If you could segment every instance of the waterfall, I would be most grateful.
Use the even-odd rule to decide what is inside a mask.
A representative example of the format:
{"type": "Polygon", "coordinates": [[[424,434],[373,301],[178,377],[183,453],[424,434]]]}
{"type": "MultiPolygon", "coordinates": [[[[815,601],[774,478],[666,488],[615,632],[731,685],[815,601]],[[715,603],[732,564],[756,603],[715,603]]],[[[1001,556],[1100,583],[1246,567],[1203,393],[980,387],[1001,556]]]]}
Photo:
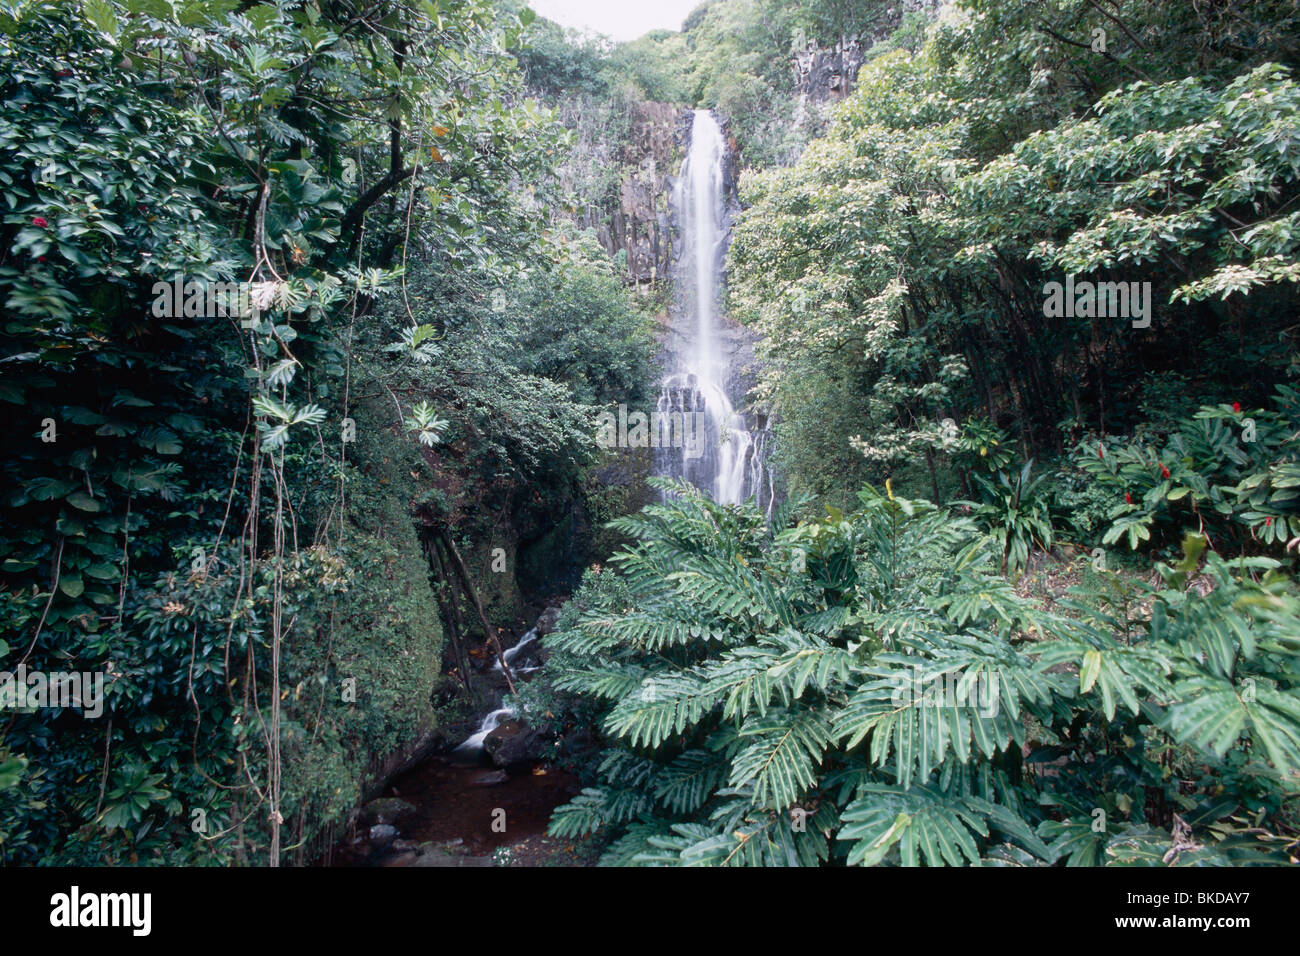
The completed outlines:
{"type": "Polygon", "coordinates": [[[770,476],[766,475],[766,430],[751,429],[742,414],[736,412],[730,391],[737,369],[732,368],[738,335],[726,329],[717,312],[729,229],[724,179],[727,149],[721,129],[709,110],[694,111],[689,150],[671,197],[683,247],[676,261],[677,306],[671,318],[665,375],[657,405],[659,422],[682,423],[681,432],[698,440],[660,441],[656,458],[657,474],[684,478],[712,495],[721,504],[735,504],[755,495],[770,511],[772,494],[770,476]]]}
{"type": "MultiPolygon", "coordinates": [[[[538,628],[534,627],[524,634],[516,644],[502,653],[505,663],[509,666],[513,665],[515,657],[528,645],[538,639],[538,628]]],[[[503,671],[501,660],[497,659],[492,665],[492,670],[498,673],[503,671]]],[[[540,669],[535,667],[520,669],[519,674],[524,674],[540,669]]]]}
{"type": "Polygon", "coordinates": [[[503,719],[515,716],[515,711],[510,708],[501,708],[488,713],[476,733],[468,738],[455,748],[452,754],[465,754],[482,750],[487,736],[498,727],[503,719]]]}

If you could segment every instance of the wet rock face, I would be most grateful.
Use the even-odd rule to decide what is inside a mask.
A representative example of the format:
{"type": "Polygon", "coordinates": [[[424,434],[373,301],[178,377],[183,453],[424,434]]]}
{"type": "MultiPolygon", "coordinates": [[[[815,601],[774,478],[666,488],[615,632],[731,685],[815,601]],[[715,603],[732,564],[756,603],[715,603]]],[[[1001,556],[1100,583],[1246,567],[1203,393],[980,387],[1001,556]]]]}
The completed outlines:
{"type": "Polygon", "coordinates": [[[628,280],[639,284],[650,283],[667,276],[672,256],[671,220],[668,199],[681,154],[680,134],[682,111],[670,103],[642,102],[633,106],[630,133],[618,159],[628,170],[621,184],[617,207],[609,211],[609,223],[598,228],[598,239],[611,254],[626,253],[628,280]]]}
{"type": "Polygon", "coordinates": [[[837,102],[851,94],[866,54],[875,44],[888,39],[901,24],[907,14],[921,12],[932,18],[943,0],[898,0],[875,19],[873,24],[864,34],[842,37],[839,42],[824,47],[812,40],[801,50],[795,50],[792,63],[796,93],[814,103],[837,102]]]}
{"type": "Polygon", "coordinates": [[[539,637],[543,637],[555,630],[561,613],[561,608],[557,606],[552,606],[545,609],[536,622],[536,627],[539,637]]]}
{"type": "Polygon", "coordinates": [[[440,726],[436,731],[436,743],[430,752],[438,754],[448,754],[478,729],[479,719],[469,719],[457,721],[440,726]]]}

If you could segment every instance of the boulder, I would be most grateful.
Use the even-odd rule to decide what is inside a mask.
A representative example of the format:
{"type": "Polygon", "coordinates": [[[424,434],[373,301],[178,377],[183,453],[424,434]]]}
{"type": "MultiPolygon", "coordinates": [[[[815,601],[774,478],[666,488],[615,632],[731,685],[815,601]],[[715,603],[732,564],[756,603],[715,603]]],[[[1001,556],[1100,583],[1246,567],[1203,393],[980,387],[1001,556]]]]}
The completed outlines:
{"type": "Polygon", "coordinates": [[[415,807],[407,801],[394,797],[385,797],[368,802],[363,809],[363,817],[366,822],[372,825],[394,824],[403,816],[415,811],[415,807]]]}
{"type": "Polygon", "coordinates": [[[378,824],[371,827],[369,831],[369,842],[373,850],[383,850],[390,846],[396,839],[398,835],[398,830],[390,824],[378,824]]]}
{"type": "Polygon", "coordinates": [[[508,779],[508,775],[504,769],[497,769],[499,770],[485,772],[474,777],[471,782],[475,786],[490,786],[505,783],[508,779]]]}
{"type": "Polygon", "coordinates": [[[435,754],[446,755],[453,752],[457,747],[478,730],[480,722],[478,718],[466,720],[454,721],[440,726],[435,730],[436,742],[432,750],[435,754]]]}
{"type": "Polygon", "coordinates": [[[413,842],[400,838],[394,840],[382,849],[376,845],[372,845],[373,865],[385,868],[397,868],[410,866],[416,863],[421,853],[421,847],[413,842]]]}
{"type": "Polygon", "coordinates": [[[507,720],[486,736],[484,743],[484,749],[496,767],[504,768],[521,763],[534,761],[540,759],[543,742],[542,735],[518,720],[507,720]]]}
{"type": "Polygon", "coordinates": [[[543,637],[555,630],[562,610],[558,607],[547,607],[538,618],[535,626],[539,637],[543,637]]]}

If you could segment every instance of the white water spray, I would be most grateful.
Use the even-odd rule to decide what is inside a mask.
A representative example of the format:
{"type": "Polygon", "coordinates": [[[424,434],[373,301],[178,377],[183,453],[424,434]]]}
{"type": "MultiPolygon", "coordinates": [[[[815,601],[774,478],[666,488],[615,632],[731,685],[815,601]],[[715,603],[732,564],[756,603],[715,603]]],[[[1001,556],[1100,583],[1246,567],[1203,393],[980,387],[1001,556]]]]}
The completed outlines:
{"type": "Polygon", "coordinates": [[[482,750],[487,736],[506,718],[515,716],[515,711],[510,708],[502,708],[490,712],[484,719],[477,732],[468,738],[454,749],[453,753],[463,754],[482,750]]]}
{"type": "MultiPolygon", "coordinates": [[[[536,641],[539,635],[536,626],[524,634],[514,646],[504,651],[502,655],[507,666],[513,665],[515,657],[528,645],[536,641]]],[[[501,659],[497,659],[492,665],[492,670],[499,673],[503,671],[501,659]]],[[[519,674],[529,673],[540,668],[536,667],[520,669],[519,674]]]]}
{"type": "Polygon", "coordinates": [[[727,235],[725,185],[726,145],[720,128],[708,109],[694,112],[689,151],[672,198],[685,244],[676,266],[681,309],[674,319],[669,348],[670,364],[658,401],[658,412],[703,415],[704,454],[688,455],[680,448],[661,449],[655,463],[659,474],[685,478],[710,493],[718,503],[736,504],[751,496],[770,499],[770,481],[765,480],[765,434],[752,434],[743,415],[737,413],[727,390],[732,371],[717,312],[727,235]],[[682,322],[693,314],[695,323],[682,322]]]}

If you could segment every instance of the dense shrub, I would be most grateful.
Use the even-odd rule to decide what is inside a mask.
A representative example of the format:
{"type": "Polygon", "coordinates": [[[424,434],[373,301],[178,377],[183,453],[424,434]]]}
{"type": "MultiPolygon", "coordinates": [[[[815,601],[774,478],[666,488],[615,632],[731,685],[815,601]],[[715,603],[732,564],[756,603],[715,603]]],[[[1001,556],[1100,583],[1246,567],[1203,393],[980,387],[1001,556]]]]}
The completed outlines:
{"type": "Polygon", "coordinates": [[[677,499],[620,522],[637,542],[616,557],[618,582],[588,581],[581,612],[552,640],[556,686],[601,706],[606,746],[598,782],[555,813],[550,832],[565,836],[613,828],[605,862],[659,865],[971,864],[1285,862],[1292,855],[1300,777],[1300,604],[1294,586],[1268,558],[1224,562],[1191,537],[1178,567],[1161,566],[1158,590],[1110,574],[1053,614],[1015,593],[999,573],[997,553],[971,523],[928,504],[864,492],[860,512],[769,528],[753,507],[720,507],[680,486],[677,499]],[[1207,595],[1190,586],[1197,572],[1213,584],[1207,595]]]}

